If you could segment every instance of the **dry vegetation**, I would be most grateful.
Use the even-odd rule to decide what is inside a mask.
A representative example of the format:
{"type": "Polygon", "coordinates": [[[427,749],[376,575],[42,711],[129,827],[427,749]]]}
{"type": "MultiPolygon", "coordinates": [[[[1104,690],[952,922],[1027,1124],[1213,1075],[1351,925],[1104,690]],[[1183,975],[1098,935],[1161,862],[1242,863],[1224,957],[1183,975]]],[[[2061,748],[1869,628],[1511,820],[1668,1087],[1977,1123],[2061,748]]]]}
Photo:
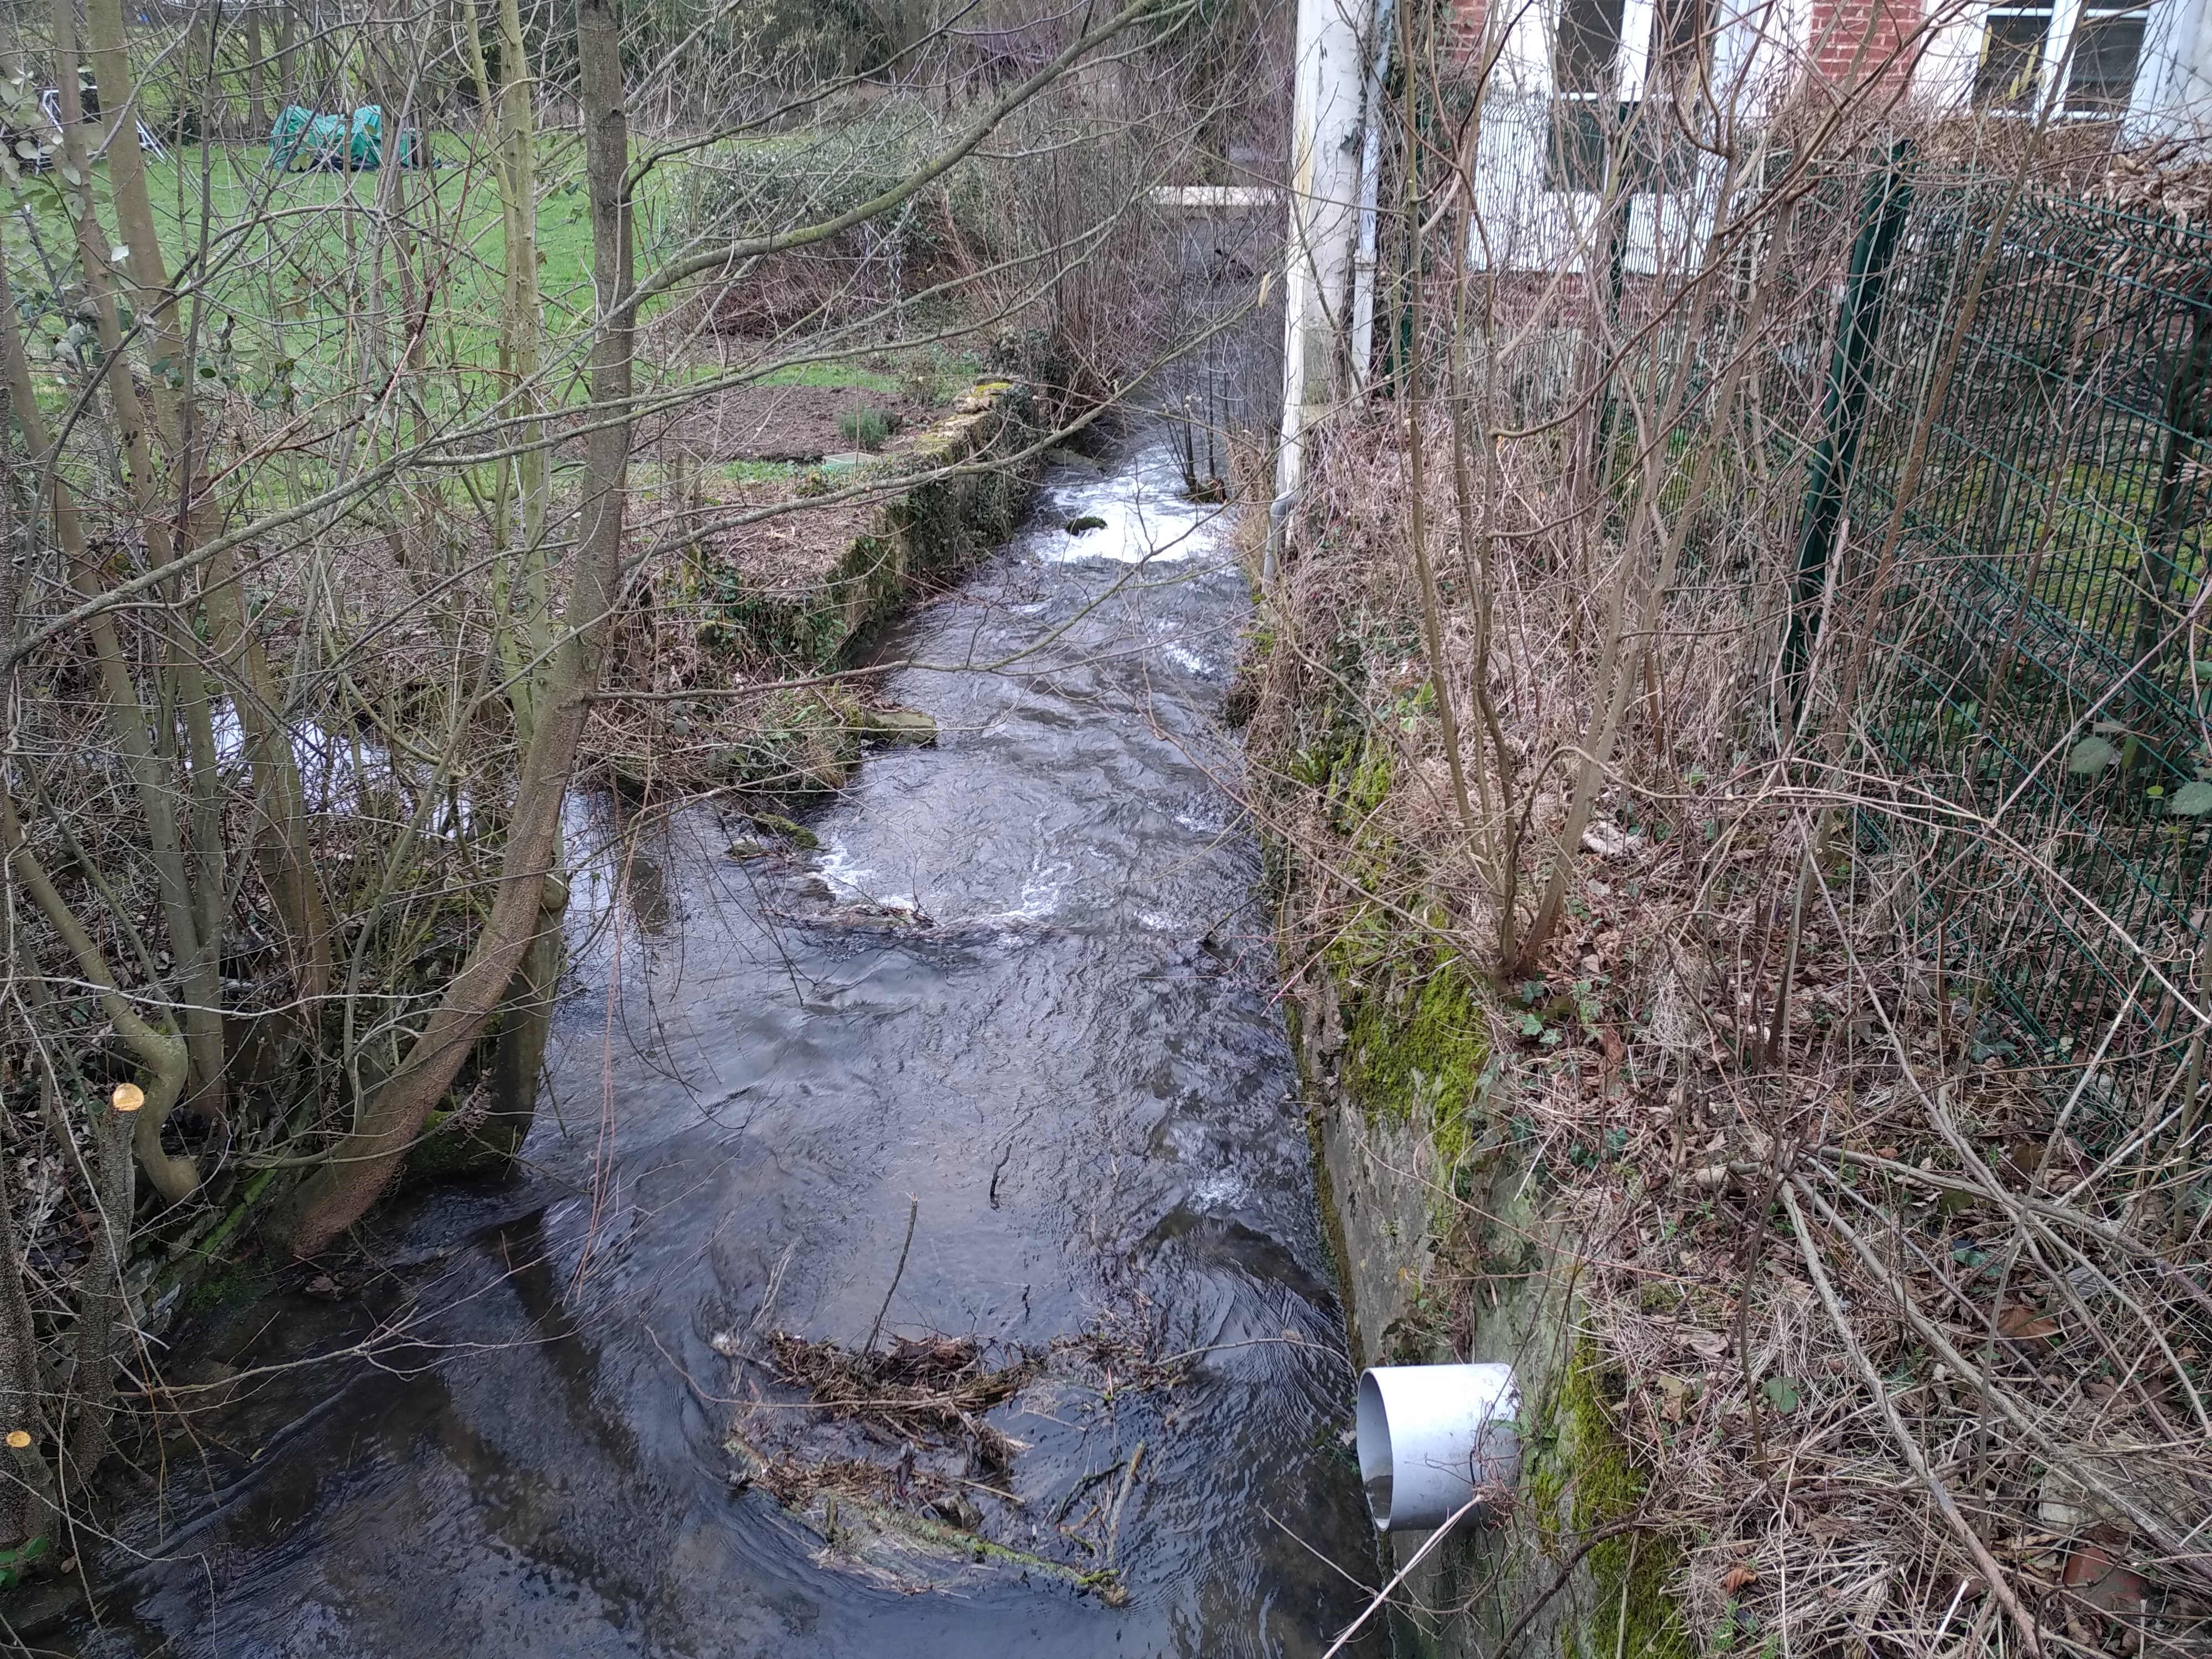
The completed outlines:
{"type": "MultiPolygon", "coordinates": [[[[2212,1637],[2212,1301],[2200,948],[2206,731],[2158,724],[2127,668],[2175,685],[2199,653],[2203,498],[2186,409],[2201,406],[2203,176],[2013,125],[1915,126],[1876,88],[1735,130],[1720,110],[1703,223],[1607,286],[1600,240],[1572,273],[1487,273],[1453,249],[1498,231],[1468,210],[1478,123],[1423,128],[1425,185],[1385,219],[1438,226],[1415,315],[1431,349],[1379,408],[1346,407],[1317,443],[1249,684],[1256,811],[1277,845],[1285,964],[1310,1042],[1355,1109],[1414,1126],[1439,1246],[1397,1350],[1523,1359],[1547,1379],[1522,1511],[1461,1610],[1492,1632],[1535,1617],[1586,1554],[1596,1569],[1581,1609],[1600,1650],[1857,1655],[2199,1653],[2212,1637]],[[1846,264],[1896,140],[1913,141],[1915,200],[1874,370],[1875,411],[1825,581],[1800,576],[1800,539],[1846,264]],[[2037,295],[2045,205],[2085,195],[2116,204],[2141,246],[2084,255],[2100,297],[2071,313],[2037,295]],[[1978,558],[2046,601],[2011,612],[2076,641],[2110,628],[2123,654],[2021,660],[2022,623],[1984,638],[1944,586],[1978,558]],[[2169,527],[2178,580],[2136,550],[2094,556],[2073,588],[2050,575],[2079,501],[2169,527]],[[1945,536],[1981,511],[1970,470],[1988,450],[2017,459],[2045,507],[1962,553],[1945,536]],[[2045,328],[2043,380],[2021,382],[1984,342],[2045,328]],[[2095,448],[2067,412],[2097,399],[2148,413],[2095,448]],[[2172,453],[2154,508],[2112,481],[2172,453]],[[1811,647],[1802,679],[1788,667],[1793,615],[1811,647]]],[[[1414,56],[1443,108],[1461,67],[1414,56]]]]}

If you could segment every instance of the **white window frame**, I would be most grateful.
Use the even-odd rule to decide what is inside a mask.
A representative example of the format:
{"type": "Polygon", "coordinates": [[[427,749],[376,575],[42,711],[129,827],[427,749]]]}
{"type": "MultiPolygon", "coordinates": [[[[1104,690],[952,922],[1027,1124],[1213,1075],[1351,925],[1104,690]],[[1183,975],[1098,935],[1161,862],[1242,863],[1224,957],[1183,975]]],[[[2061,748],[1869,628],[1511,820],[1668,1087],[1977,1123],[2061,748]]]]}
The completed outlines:
{"type": "Polygon", "coordinates": [[[2087,0],[2051,0],[2048,8],[2033,3],[1995,3],[1978,9],[1971,19],[1948,31],[1923,65],[1925,83],[1939,102],[1960,107],[1974,107],[1975,91],[1988,47],[1991,21],[2001,16],[2048,15],[2031,104],[2026,108],[1982,106],[1979,112],[1996,118],[2030,118],[2056,95],[2059,101],[2053,118],[2069,121],[2120,119],[2139,101],[2146,70],[2149,67],[2158,15],[2174,0],[2153,0],[2139,8],[2112,7],[2112,10],[2139,9],[2144,17],[2144,34],[2128,98],[2105,110],[2066,108],[2062,70],[2070,75],[2069,57],[2075,39],[2089,11],[2087,0]]]}

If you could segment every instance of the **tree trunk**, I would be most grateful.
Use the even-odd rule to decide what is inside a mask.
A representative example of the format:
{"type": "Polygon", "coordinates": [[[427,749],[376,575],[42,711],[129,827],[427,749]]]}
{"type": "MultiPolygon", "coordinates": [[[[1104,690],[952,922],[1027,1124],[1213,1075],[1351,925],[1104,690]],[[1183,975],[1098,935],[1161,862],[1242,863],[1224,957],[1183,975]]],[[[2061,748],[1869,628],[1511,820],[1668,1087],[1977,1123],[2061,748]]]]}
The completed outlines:
{"type": "MultiPolygon", "coordinates": [[[[172,1201],[187,1196],[198,1182],[191,1161],[170,1158],[160,1147],[160,1130],[185,1079],[185,1056],[195,1054],[201,1077],[222,1078],[220,987],[213,945],[202,938],[168,788],[149,738],[141,702],[111,616],[101,615],[88,628],[112,733],[131,775],[143,810],[161,908],[184,988],[188,1033],[183,1039],[158,1036],[131,1012],[130,1027],[110,1009],[118,1030],[146,1063],[165,1072],[173,1054],[179,1061],[176,1090],[151,1091],[144,1117],[151,1121],[149,1175],[172,1201]]],[[[75,585],[90,598],[102,580],[36,404],[10,288],[0,272],[0,380],[34,464],[45,472],[55,534],[75,585]]],[[[72,950],[86,978],[112,992],[116,984],[91,939],[66,909],[23,846],[12,805],[0,797],[8,858],[30,860],[17,872],[72,950]]]]}
{"type": "MultiPolygon", "coordinates": [[[[135,780],[160,883],[164,919],[184,993],[185,1038],[193,1065],[195,1101],[212,1115],[221,1112],[225,1078],[219,959],[224,875],[219,824],[210,830],[205,811],[196,818],[192,865],[189,865],[175,805],[180,793],[197,800],[210,793],[219,763],[198,644],[180,620],[178,590],[161,594],[169,607],[161,633],[167,647],[162,671],[185,730],[189,785],[179,792],[149,739],[144,697],[131,676],[112,618],[96,618],[88,629],[106,681],[111,726],[135,780]]],[[[145,414],[125,355],[109,270],[109,242],[98,219],[81,95],[73,0],[57,0],[52,15],[64,162],[76,171],[75,218],[83,280],[107,366],[105,383],[150,563],[166,564],[174,552],[160,481],[149,447],[145,414]]],[[[55,477],[55,531],[85,598],[103,580],[100,568],[88,556],[74,505],[55,477]]],[[[10,393],[29,407],[29,372],[9,341],[10,393]]],[[[34,410],[22,422],[27,440],[44,446],[43,425],[34,410]]],[[[0,280],[0,304],[7,301],[4,280],[0,280]]]]}
{"type": "Polygon", "coordinates": [[[0,1160],[0,1433],[22,1432],[29,1437],[28,1444],[0,1451],[0,1465],[8,1474],[0,1483],[0,1543],[21,1551],[40,1539],[52,1551],[55,1515],[52,1467],[55,1432],[41,1378],[34,1326],[27,1291],[25,1265],[15,1223],[13,1182],[5,1179],[5,1160],[0,1160]]]}
{"type": "Polygon", "coordinates": [[[554,649],[518,787],[498,886],[487,921],[422,1034],[369,1102],[357,1127],[342,1139],[276,1219],[295,1255],[313,1255],[361,1217],[388,1183],[510,985],[538,929],[556,864],[561,810],[610,634],[623,550],[634,335],[629,298],[634,276],[628,181],[629,147],[615,0],[579,0],[577,29],[598,320],[590,360],[592,398],[599,422],[586,439],[580,532],[562,635],[554,649]]]}
{"type": "MultiPolygon", "coordinates": [[[[235,562],[228,554],[208,562],[201,586],[216,659],[246,738],[259,821],[255,837],[269,890],[290,937],[295,978],[304,1000],[312,1004],[327,995],[330,983],[330,929],[307,845],[304,797],[276,684],[257,634],[248,626],[235,562]]],[[[141,154],[125,135],[114,135],[106,145],[117,220],[137,310],[153,359],[178,365],[188,388],[193,378],[192,354],[179,323],[179,296],[170,289],[141,154]]],[[[181,557],[196,541],[195,525],[210,509],[199,456],[208,445],[203,416],[186,392],[172,390],[155,381],[153,415],[169,465],[160,505],[173,507],[172,550],[181,557]]],[[[135,99],[119,0],[86,0],[88,41],[105,121],[126,119],[135,99]]]]}
{"type": "MultiPolygon", "coordinates": [[[[526,749],[532,734],[533,700],[546,663],[550,606],[545,534],[550,477],[538,414],[544,326],[538,270],[533,91],[517,0],[499,0],[500,88],[498,97],[494,173],[501,195],[506,275],[499,344],[500,384],[524,416],[514,472],[520,509],[520,560],[511,560],[507,463],[500,463],[493,526],[495,626],[519,746],[526,749]],[[523,612],[518,629],[513,615],[519,573],[523,612]]],[[[489,75],[475,0],[461,0],[465,40],[477,85],[487,88],[489,75]]]]}
{"type": "Polygon", "coordinates": [[[276,11],[276,52],[280,106],[291,106],[300,102],[294,38],[294,14],[289,0],[280,0],[276,11]]]}
{"type": "Polygon", "coordinates": [[[161,1144],[161,1129],[184,1090],[190,1069],[184,1039],[155,1028],[142,1018],[122,992],[95,942],[60,896],[26,841],[12,799],[0,792],[0,848],[17,880],[62,939],[120,1041],[149,1071],[143,1103],[131,1122],[137,1158],[157,1189],[173,1202],[189,1196],[198,1184],[198,1170],[189,1159],[169,1157],[161,1144]]]}
{"type": "Polygon", "coordinates": [[[242,17],[247,57],[246,82],[248,112],[249,140],[269,132],[270,125],[265,100],[263,55],[264,37],[261,23],[261,12],[258,7],[248,6],[242,17]]]}

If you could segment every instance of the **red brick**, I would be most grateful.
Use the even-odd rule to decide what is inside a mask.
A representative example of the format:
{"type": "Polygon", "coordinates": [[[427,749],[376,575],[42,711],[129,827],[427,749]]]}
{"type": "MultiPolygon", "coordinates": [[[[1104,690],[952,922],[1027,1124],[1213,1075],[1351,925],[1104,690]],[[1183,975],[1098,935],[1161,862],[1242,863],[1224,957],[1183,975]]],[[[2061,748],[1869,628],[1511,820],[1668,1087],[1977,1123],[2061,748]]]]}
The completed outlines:
{"type": "Polygon", "coordinates": [[[1812,66],[1814,75],[1833,83],[1899,80],[1909,73],[1913,61],[1925,44],[1919,33],[1922,13],[1919,0],[1814,0],[1812,21],[1812,66]]]}

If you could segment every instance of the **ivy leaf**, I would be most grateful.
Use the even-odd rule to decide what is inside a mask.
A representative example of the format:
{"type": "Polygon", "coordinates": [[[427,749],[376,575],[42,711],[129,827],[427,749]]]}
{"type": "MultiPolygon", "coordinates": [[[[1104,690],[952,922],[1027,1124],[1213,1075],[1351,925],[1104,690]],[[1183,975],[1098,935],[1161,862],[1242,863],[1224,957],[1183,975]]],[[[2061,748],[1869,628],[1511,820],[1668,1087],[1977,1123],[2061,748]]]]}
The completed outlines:
{"type": "Polygon", "coordinates": [[[2185,817],[2200,817],[2212,811],[2212,782],[2199,780],[2183,786],[2166,804],[2170,814],[2185,817]]]}
{"type": "Polygon", "coordinates": [[[1770,1406],[1778,1413],[1785,1415],[1794,1411],[1801,1401],[1800,1391],[1793,1379],[1782,1376],[1768,1377],[1761,1386],[1761,1394],[1770,1406]]]}
{"type": "Polygon", "coordinates": [[[2092,776],[2108,768],[2118,759],[2118,751],[2112,744],[2100,737],[2092,736],[2084,738],[2075,746],[2069,755],[2066,764],[2068,772],[2076,775],[2092,776]]]}

